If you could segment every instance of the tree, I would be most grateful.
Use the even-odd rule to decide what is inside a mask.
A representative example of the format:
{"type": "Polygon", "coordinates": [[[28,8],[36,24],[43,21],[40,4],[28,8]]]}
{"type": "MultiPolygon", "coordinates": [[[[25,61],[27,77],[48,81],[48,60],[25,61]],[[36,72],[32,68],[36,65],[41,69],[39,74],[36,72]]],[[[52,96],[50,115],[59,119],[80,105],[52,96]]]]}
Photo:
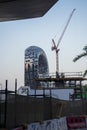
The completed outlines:
{"type": "MultiPolygon", "coordinates": [[[[84,46],[83,50],[84,52],[76,56],[73,60],[75,62],[81,58],[87,56],[87,45],[85,46],[84,46]]],[[[87,75],[87,71],[86,69],[83,75],[85,77],[87,75]]]]}

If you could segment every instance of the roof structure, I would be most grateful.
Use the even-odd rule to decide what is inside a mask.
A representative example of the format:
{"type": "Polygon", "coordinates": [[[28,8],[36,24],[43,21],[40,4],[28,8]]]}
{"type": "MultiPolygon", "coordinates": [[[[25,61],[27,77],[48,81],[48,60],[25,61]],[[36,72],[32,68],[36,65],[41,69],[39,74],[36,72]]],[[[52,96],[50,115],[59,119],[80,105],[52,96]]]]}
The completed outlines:
{"type": "Polygon", "coordinates": [[[56,82],[61,81],[80,81],[87,80],[87,78],[81,77],[70,77],[58,78],[53,78],[49,77],[51,78],[39,78],[34,80],[39,81],[46,82],[51,81],[49,82],[54,81],[56,82]]]}
{"type": "Polygon", "coordinates": [[[49,77],[41,77],[34,79],[37,81],[47,82],[50,81],[51,82],[52,81],[56,82],[67,81],[82,81],[87,80],[87,78],[83,77],[83,73],[81,72],[64,72],[66,73],[61,73],[57,76],[59,77],[55,77],[58,75],[54,74],[49,74],[49,77]]]}
{"type": "Polygon", "coordinates": [[[0,0],[0,22],[3,21],[18,20],[30,18],[34,18],[43,16],[58,0],[0,0]]]}

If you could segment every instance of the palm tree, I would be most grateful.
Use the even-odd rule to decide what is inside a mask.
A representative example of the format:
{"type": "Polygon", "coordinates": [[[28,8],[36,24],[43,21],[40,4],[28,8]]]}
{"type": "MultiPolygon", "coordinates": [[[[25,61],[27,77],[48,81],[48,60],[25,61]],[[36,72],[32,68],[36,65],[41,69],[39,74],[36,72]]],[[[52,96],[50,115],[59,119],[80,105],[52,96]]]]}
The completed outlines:
{"type": "MultiPolygon", "coordinates": [[[[84,46],[83,50],[84,52],[83,53],[76,56],[73,60],[75,62],[81,58],[87,56],[87,45],[85,46],[84,46]]],[[[86,69],[83,75],[85,77],[87,75],[87,71],[86,69]]]]}

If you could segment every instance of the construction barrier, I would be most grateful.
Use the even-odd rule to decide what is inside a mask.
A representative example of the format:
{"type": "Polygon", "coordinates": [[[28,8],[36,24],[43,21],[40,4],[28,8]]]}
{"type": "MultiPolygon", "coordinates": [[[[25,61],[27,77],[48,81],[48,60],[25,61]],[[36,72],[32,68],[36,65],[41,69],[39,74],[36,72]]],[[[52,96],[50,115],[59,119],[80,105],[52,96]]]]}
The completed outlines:
{"type": "Polygon", "coordinates": [[[45,121],[45,130],[57,130],[57,119],[52,119],[54,120],[49,120],[45,121]]]}
{"type": "Polygon", "coordinates": [[[57,119],[48,120],[39,122],[32,123],[27,125],[27,129],[23,129],[23,127],[19,127],[12,130],[71,130],[72,128],[72,130],[76,129],[81,130],[79,129],[83,130],[87,129],[87,118],[84,116],[71,116],[69,117],[64,117],[57,119]]]}
{"type": "Polygon", "coordinates": [[[66,117],[62,117],[64,118],[50,120],[45,121],[37,123],[33,123],[28,125],[28,130],[68,130],[67,126],[66,117]]]}
{"type": "Polygon", "coordinates": [[[59,119],[58,122],[58,126],[59,130],[68,130],[66,119],[66,117],[63,117],[59,119]]]}
{"type": "Polygon", "coordinates": [[[39,126],[39,123],[32,123],[28,125],[28,130],[38,130],[39,126]]]}
{"type": "Polygon", "coordinates": [[[67,124],[68,130],[74,129],[85,128],[86,128],[86,121],[85,116],[71,116],[66,118],[67,122],[67,124]]]}
{"type": "MultiPolygon", "coordinates": [[[[51,130],[58,130],[58,119],[54,119],[52,120],[51,121],[51,130]]],[[[49,130],[50,130],[50,129],[49,128],[49,130]]]]}

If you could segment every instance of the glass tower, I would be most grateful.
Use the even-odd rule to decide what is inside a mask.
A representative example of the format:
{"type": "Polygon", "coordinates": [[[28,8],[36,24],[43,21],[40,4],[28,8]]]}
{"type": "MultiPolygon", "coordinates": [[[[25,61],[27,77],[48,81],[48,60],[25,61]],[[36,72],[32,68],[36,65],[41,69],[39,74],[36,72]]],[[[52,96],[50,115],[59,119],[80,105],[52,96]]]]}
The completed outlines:
{"type": "MultiPolygon", "coordinates": [[[[39,47],[35,46],[32,46],[28,47],[25,51],[25,77],[24,75],[25,79],[25,86],[30,86],[30,88],[34,88],[32,89],[40,87],[42,83],[40,82],[37,83],[34,79],[36,78],[43,77],[47,77],[49,74],[49,70],[47,58],[45,52],[39,47]]],[[[44,83],[43,86],[45,85],[44,83]]]]}

